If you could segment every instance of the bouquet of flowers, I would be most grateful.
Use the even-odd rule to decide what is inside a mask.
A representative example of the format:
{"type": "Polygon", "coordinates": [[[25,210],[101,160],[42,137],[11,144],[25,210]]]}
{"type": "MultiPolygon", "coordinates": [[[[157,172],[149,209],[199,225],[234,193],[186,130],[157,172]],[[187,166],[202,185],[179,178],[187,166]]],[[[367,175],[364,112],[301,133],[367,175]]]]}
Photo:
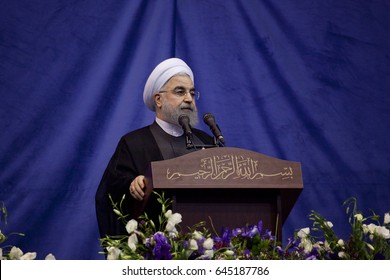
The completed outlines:
{"type": "Polygon", "coordinates": [[[343,203],[346,208],[346,212],[349,216],[349,221],[351,229],[348,239],[345,240],[338,237],[334,230],[332,222],[327,220],[314,210],[310,212],[309,219],[313,221],[313,226],[301,229],[295,233],[295,238],[289,240],[286,251],[294,258],[303,259],[340,259],[359,260],[390,259],[390,213],[385,213],[383,219],[383,223],[381,223],[381,217],[373,212],[369,216],[364,217],[362,212],[357,209],[357,202],[355,198],[350,198],[343,203]]]}
{"type": "Polygon", "coordinates": [[[134,219],[127,221],[121,210],[121,204],[124,199],[118,205],[114,203],[114,212],[125,222],[128,235],[111,237],[109,236],[101,239],[101,245],[106,251],[108,260],[119,259],[141,259],[168,260],[173,259],[177,260],[194,259],[250,259],[262,256],[265,258],[277,258],[278,254],[277,245],[279,244],[269,230],[262,232],[262,224],[261,220],[257,225],[248,225],[244,227],[231,230],[226,227],[221,236],[216,235],[214,237],[205,226],[205,222],[201,222],[186,230],[181,230],[180,225],[182,218],[181,213],[174,213],[169,208],[173,202],[169,199],[165,198],[164,194],[153,193],[158,196],[157,200],[161,205],[162,210],[159,219],[158,229],[154,222],[145,214],[140,217],[139,222],[134,219]]]}
{"type": "Polygon", "coordinates": [[[170,208],[172,201],[166,198],[164,194],[153,193],[158,196],[157,200],[161,205],[161,213],[159,217],[158,226],[145,214],[140,217],[138,221],[133,219],[128,221],[121,210],[121,205],[124,199],[118,204],[113,202],[114,211],[125,224],[128,235],[120,236],[107,236],[101,239],[101,245],[106,251],[101,254],[107,254],[107,260],[126,259],[180,260],[189,259],[201,259],[205,260],[216,259],[264,259],[268,260],[279,259],[293,259],[298,260],[309,259],[390,259],[390,214],[386,212],[382,225],[380,221],[380,216],[373,213],[369,216],[364,218],[362,212],[358,211],[356,199],[352,198],[343,203],[347,208],[351,230],[349,238],[345,240],[338,238],[333,228],[333,224],[313,210],[308,217],[313,223],[311,228],[298,229],[283,248],[269,229],[264,231],[261,220],[255,225],[246,225],[242,227],[233,229],[225,228],[220,235],[212,235],[203,221],[183,231],[180,226],[182,219],[181,213],[173,213],[170,208]]]}

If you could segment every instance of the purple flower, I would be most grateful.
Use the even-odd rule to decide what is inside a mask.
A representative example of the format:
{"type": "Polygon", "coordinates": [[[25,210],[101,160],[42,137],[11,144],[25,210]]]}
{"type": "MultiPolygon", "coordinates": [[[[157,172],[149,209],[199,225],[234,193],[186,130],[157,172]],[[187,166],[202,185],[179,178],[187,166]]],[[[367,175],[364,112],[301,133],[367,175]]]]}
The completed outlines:
{"type": "Polygon", "coordinates": [[[306,260],[315,260],[320,256],[318,251],[316,249],[312,249],[307,255],[306,253],[306,260]]]}
{"type": "Polygon", "coordinates": [[[258,234],[259,234],[259,230],[257,226],[250,226],[248,229],[248,230],[245,235],[242,236],[249,237],[253,237],[258,234]]]}
{"type": "Polygon", "coordinates": [[[239,228],[235,228],[237,229],[232,230],[232,234],[235,238],[236,237],[242,234],[243,233],[243,229],[239,228]]]}
{"type": "Polygon", "coordinates": [[[305,259],[308,260],[316,260],[317,259],[316,255],[310,255],[305,259]]]}
{"type": "Polygon", "coordinates": [[[229,246],[231,241],[231,233],[229,229],[227,228],[226,228],[222,236],[222,239],[221,240],[225,247],[229,246]]]}
{"type": "Polygon", "coordinates": [[[150,248],[151,244],[149,243],[151,242],[150,238],[147,238],[144,242],[145,246],[148,248],[150,248]]]}
{"type": "Polygon", "coordinates": [[[246,249],[243,254],[244,257],[249,259],[251,255],[251,253],[249,249],[246,249]]]}
{"type": "Polygon", "coordinates": [[[270,230],[266,230],[264,236],[263,234],[263,238],[268,239],[272,241],[275,240],[275,236],[273,236],[271,231],[270,230]]]}
{"type": "Polygon", "coordinates": [[[201,254],[202,254],[204,250],[203,245],[203,241],[204,243],[205,239],[203,236],[202,239],[198,240],[196,240],[198,248],[198,252],[201,254]]]}
{"type": "Polygon", "coordinates": [[[221,248],[225,248],[230,247],[232,234],[229,228],[224,228],[223,232],[221,237],[214,237],[214,248],[217,250],[221,248]]]}
{"type": "Polygon", "coordinates": [[[166,238],[163,233],[159,232],[156,232],[153,237],[155,242],[155,244],[153,249],[153,253],[154,259],[159,260],[171,260],[172,256],[170,252],[171,246],[166,238]]]}
{"type": "Polygon", "coordinates": [[[257,228],[258,226],[259,233],[261,233],[263,228],[263,223],[261,219],[258,223],[257,228]]]}
{"type": "Polygon", "coordinates": [[[184,248],[188,249],[189,247],[189,241],[185,240],[183,240],[182,243],[184,248]]]}
{"type": "Polygon", "coordinates": [[[294,237],[289,237],[287,241],[288,243],[287,242],[287,247],[298,247],[300,242],[299,239],[295,239],[294,237]]]}

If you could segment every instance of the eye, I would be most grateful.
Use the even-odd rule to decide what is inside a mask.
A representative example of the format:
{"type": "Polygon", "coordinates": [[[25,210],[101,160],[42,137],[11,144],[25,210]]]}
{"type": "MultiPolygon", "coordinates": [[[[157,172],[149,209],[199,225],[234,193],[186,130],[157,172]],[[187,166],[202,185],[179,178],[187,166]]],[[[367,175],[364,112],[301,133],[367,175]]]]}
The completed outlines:
{"type": "Polygon", "coordinates": [[[184,89],[182,89],[178,88],[180,89],[175,89],[175,94],[179,96],[184,96],[186,92],[184,89]]]}
{"type": "Polygon", "coordinates": [[[189,91],[191,96],[194,97],[195,97],[196,93],[196,91],[195,90],[191,90],[189,91]]]}

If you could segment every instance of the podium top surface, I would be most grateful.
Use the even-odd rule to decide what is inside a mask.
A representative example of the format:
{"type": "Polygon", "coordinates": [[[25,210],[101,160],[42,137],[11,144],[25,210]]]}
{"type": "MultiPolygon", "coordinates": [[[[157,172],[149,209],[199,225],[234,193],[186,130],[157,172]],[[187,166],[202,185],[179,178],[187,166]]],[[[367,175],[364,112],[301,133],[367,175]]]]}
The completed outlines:
{"type": "Polygon", "coordinates": [[[301,166],[300,162],[289,161],[271,157],[263,154],[239,148],[216,147],[197,151],[173,159],[151,162],[149,178],[152,179],[154,188],[218,188],[268,188],[291,189],[303,189],[301,166]]]}

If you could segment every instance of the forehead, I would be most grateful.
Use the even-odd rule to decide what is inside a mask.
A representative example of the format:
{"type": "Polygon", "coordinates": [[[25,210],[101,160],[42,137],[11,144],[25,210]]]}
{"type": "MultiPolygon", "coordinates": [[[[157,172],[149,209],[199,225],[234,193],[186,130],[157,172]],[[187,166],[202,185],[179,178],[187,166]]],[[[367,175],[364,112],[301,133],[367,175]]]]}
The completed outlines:
{"type": "Polygon", "coordinates": [[[175,75],[167,81],[167,83],[163,86],[166,88],[172,89],[178,87],[193,88],[194,86],[194,85],[191,79],[188,75],[175,75]]]}

